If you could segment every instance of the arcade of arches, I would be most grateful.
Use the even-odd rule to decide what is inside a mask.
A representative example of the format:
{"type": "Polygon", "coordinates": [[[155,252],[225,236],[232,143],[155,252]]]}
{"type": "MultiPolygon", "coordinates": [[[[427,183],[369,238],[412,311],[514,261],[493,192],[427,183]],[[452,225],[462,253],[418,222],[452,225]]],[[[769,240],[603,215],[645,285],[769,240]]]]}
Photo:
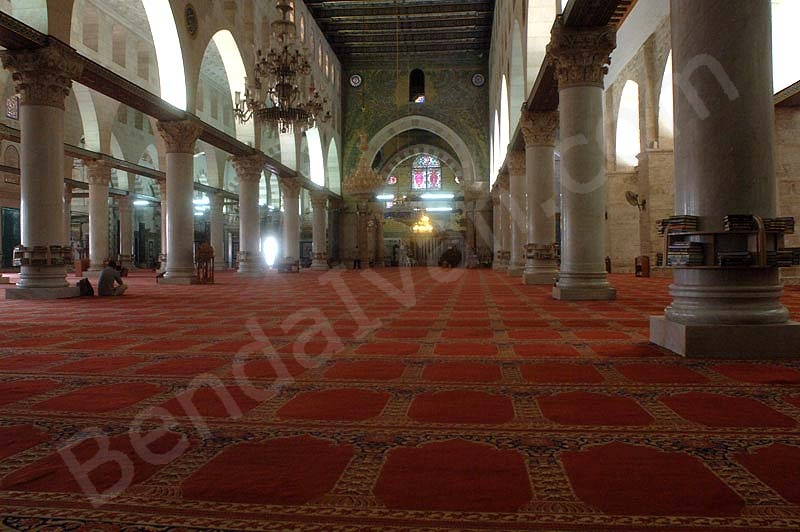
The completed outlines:
{"type": "Polygon", "coordinates": [[[261,51],[280,45],[272,30],[285,0],[0,0],[0,86],[5,107],[0,120],[0,291],[0,525],[11,530],[171,529],[236,530],[799,530],[800,526],[800,261],[800,239],[793,226],[800,213],[800,65],[796,57],[800,0],[509,0],[348,2],[291,0],[296,38],[331,116],[287,132],[253,120],[241,122],[234,111],[261,51]],[[112,259],[124,273],[125,297],[81,298],[77,282],[85,276],[95,285],[112,259]],[[199,247],[213,248],[213,271],[199,275],[199,247]]]}

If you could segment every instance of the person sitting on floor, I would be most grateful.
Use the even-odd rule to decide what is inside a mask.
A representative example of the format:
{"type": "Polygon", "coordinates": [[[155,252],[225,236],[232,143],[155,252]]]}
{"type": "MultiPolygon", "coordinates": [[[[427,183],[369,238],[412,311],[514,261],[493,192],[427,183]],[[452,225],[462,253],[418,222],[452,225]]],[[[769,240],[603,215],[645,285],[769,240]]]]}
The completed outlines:
{"type": "Polygon", "coordinates": [[[127,285],[123,283],[120,273],[116,267],[116,262],[113,260],[109,260],[107,265],[101,272],[98,281],[98,296],[119,296],[123,295],[127,288],[127,285]]]}

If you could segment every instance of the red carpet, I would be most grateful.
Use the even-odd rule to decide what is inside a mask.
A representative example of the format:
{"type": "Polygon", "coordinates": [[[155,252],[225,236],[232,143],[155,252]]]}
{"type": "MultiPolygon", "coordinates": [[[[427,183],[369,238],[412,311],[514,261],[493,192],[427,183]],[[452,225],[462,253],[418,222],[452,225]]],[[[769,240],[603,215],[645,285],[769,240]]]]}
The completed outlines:
{"type": "MultiPolygon", "coordinates": [[[[1,302],[0,371],[0,530],[239,530],[361,532],[389,531],[706,532],[800,531],[800,360],[763,361],[684,360],[648,343],[648,316],[668,305],[668,280],[612,275],[619,297],[615,302],[562,302],[551,300],[548,287],[528,287],[501,273],[471,270],[446,285],[434,280],[426,268],[411,269],[416,303],[406,307],[353,271],[338,273],[353,295],[345,302],[313,272],[245,280],[223,272],[214,286],[158,287],[150,275],[134,273],[124,298],[1,302]],[[88,482],[101,492],[125,480],[126,489],[95,509],[59,450],[68,449],[88,470],[88,482]],[[323,333],[300,336],[322,316],[342,343],[334,352],[323,333]],[[236,381],[235,359],[253,388],[236,381]],[[99,315],[114,316],[115,324],[95,324],[99,315]],[[200,374],[205,383],[192,393],[187,389],[200,374]]],[[[783,303],[800,314],[800,289],[787,289],[783,303]]],[[[377,272],[398,289],[403,285],[397,268],[377,272]]]]}

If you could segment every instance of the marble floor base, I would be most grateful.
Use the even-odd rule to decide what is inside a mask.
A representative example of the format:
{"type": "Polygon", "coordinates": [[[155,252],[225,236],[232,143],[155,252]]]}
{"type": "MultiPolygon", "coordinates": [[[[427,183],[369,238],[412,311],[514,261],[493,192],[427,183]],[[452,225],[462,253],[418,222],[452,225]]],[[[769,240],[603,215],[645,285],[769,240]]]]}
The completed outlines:
{"type": "Polygon", "coordinates": [[[573,301],[608,300],[616,300],[616,289],[612,287],[601,288],[587,287],[563,287],[555,285],[552,294],[554,299],[558,300],[573,301]]]}
{"type": "Polygon", "coordinates": [[[784,324],[762,325],[689,325],[677,323],[669,320],[664,316],[652,316],[650,320],[650,341],[658,345],[685,357],[710,358],[728,358],[769,359],[800,356],[800,323],[790,322],[784,324]]]}
{"type": "Polygon", "coordinates": [[[80,297],[80,290],[75,286],[66,286],[68,287],[48,288],[11,288],[5,289],[5,296],[6,300],[53,300],[80,297]]]}

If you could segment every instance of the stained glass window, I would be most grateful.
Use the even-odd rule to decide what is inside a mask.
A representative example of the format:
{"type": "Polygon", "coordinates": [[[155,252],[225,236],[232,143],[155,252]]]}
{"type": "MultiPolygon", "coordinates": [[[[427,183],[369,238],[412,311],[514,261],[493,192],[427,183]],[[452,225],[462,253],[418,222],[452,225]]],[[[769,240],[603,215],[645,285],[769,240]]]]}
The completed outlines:
{"type": "Polygon", "coordinates": [[[413,162],[411,175],[412,189],[421,190],[441,189],[441,163],[437,158],[430,155],[420,155],[413,162]]]}

